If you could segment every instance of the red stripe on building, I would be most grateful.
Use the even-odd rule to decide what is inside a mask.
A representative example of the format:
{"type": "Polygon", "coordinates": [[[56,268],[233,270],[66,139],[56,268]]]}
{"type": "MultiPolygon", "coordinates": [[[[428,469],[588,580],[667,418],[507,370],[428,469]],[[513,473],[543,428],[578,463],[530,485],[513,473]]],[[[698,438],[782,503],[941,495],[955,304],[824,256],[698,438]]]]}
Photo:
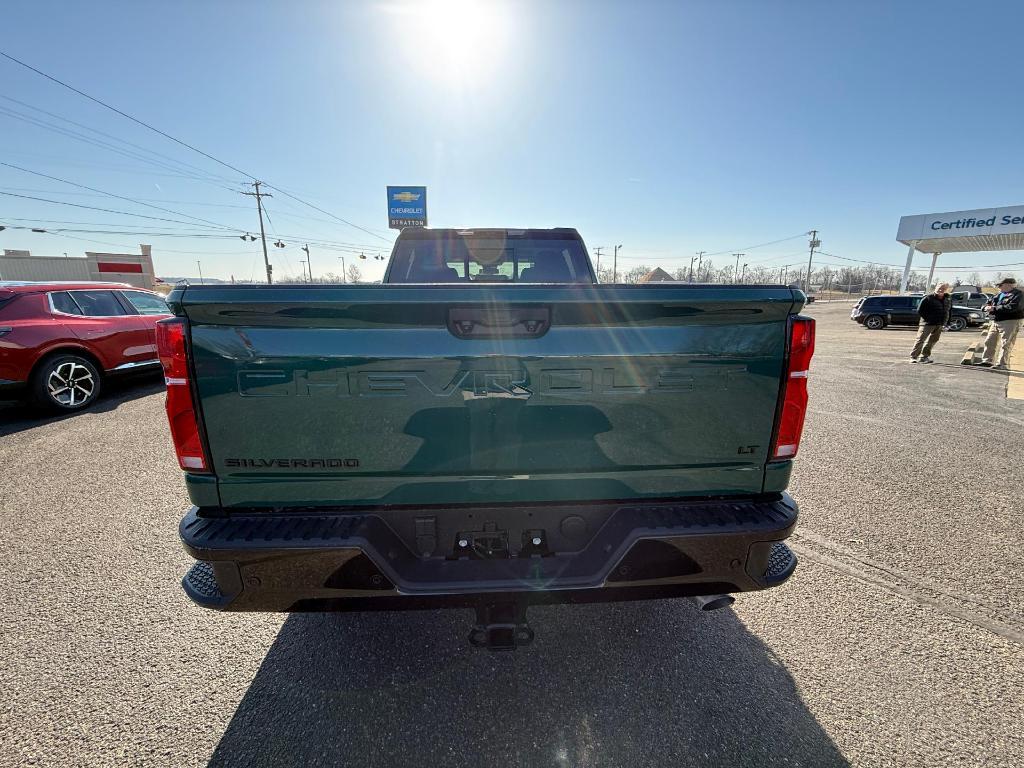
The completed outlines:
{"type": "Polygon", "coordinates": [[[143,271],[142,264],[138,263],[108,262],[97,262],[98,271],[102,273],[137,273],[141,274],[143,271]]]}

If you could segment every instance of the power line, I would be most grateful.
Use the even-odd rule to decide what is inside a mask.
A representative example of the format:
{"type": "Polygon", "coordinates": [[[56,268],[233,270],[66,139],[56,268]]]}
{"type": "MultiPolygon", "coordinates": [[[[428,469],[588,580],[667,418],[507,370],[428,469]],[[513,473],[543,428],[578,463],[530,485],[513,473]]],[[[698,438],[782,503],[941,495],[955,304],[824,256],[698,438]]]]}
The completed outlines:
{"type": "Polygon", "coordinates": [[[50,75],[0,50],[0,55],[9,60],[63,87],[148,129],[217,163],[247,178],[256,179],[253,175],[242,170],[203,151],[192,145],[166,133],[141,120],[50,75]]]}
{"type": "MultiPolygon", "coordinates": [[[[67,227],[47,227],[47,232],[124,235],[138,236],[154,238],[169,237],[192,239],[210,239],[233,240],[240,235],[181,230],[164,231],[150,225],[138,225],[139,229],[82,229],[67,227]]],[[[280,234],[275,235],[280,239],[305,242],[329,250],[347,253],[359,253],[377,248],[373,244],[356,244],[316,238],[301,234],[280,234]]],[[[108,224],[47,219],[38,219],[15,217],[3,217],[3,221],[15,221],[39,224],[70,224],[83,226],[118,227],[118,224],[108,224]]],[[[31,230],[37,227],[9,225],[6,227],[13,230],[31,230]]]]}
{"type": "Polygon", "coordinates": [[[96,234],[125,235],[148,237],[154,238],[163,237],[175,237],[189,239],[235,239],[236,235],[212,234],[177,232],[141,231],[77,229],[63,227],[53,228],[49,227],[43,228],[26,226],[8,225],[6,229],[54,233],[73,233],[96,234]]]}
{"type": "MultiPolygon", "coordinates": [[[[153,177],[192,180],[208,184],[227,191],[235,192],[236,188],[227,186],[213,179],[183,172],[178,169],[172,169],[176,172],[163,172],[150,168],[99,162],[84,162],[78,158],[66,158],[42,153],[19,151],[10,151],[8,155],[40,159],[48,163],[78,168],[97,169],[115,173],[123,173],[139,175],[144,175],[148,178],[153,177]]],[[[146,162],[153,162],[146,158],[139,158],[129,154],[125,157],[146,162]]],[[[104,148],[109,148],[100,144],[96,144],[104,148]]],[[[163,167],[158,164],[154,168],[163,167]]]]}
{"type": "Polygon", "coordinates": [[[9,163],[0,161],[0,165],[37,176],[87,190],[149,208],[178,216],[182,216],[223,229],[238,229],[192,215],[154,205],[132,198],[101,190],[68,180],[46,174],[9,163]]]}
{"type": "MultiPolygon", "coordinates": [[[[139,224],[132,222],[128,223],[108,222],[92,222],[68,220],[60,220],[48,218],[33,218],[4,216],[3,220],[48,224],[67,224],[83,226],[123,228],[127,226],[133,226],[141,230],[147,229],[174,230],[173,234],[187,236],[189,232],[197,232],[196,237],[218,237],[235,238],[236,234],[208,234],[208,227],[198,227],[190,222],[180,222],[188,225],[192,225],[190,229],[182,228],[178,229],[139,224]]],[[[279,237],[291,240],[302,240],[318,244],[324,243],[357,252],[377,249],[378,245],[325,239],[305,234],[279,233],[279,237]]],[[[150,234],[144,231],[133,231],[122,232],[126,234],[150,234]]],[[[233,231],[243,231],[241,228],[233,231]]]]}
{"type": "Polygon", "coordinates": [[[197,174],[188,172],[169,164],[111,144],[106,142],[25,114],[0,106],[0,114],[17,119],[30,124],[114,153],[135,160],[150,164],[171,172],[175,177],[198,180],[220,186],[219,177],[208,175],[201,176],[197,174]]]}
{"type": "MultiPolygon", "coordinates": [[[[1016,266],[1024,265],[1024,262],[1007,263],[982,265],[965,265],[943,266],[940,269],[950,271],[968,271],[973,270],[996,269],[1003,267],[1016,266]]],[[[881,266],[890,267],[896,269],[903,269],[904,265],[884,263],[885,262],[872,261],[841,256],[822,251],[818,251],[820,254],[850,262],[865,264],[873,266],[881,266]]]]}
{"type": "MultiPolygon", "coordinates": [[[[170,219],[162,217],[157,217],[135,213],[115,210],[101,207],[79,204],[63,201],[0,191],[0,195],[17,198],[45,202],[73,207],[141,218],[166,222],[195,225],[195,222],[184,221],[177,219],[170,219]]],[[[227,227],[219,227],[222,229],[232,229],[227,227]]]]}
{"type": "Polygon", "coordinates": [[[163,154],[156,151],[89,126],[6,95],[0,93],[0,98],[73,125],[96,134],[137,149],[143,152],[154,155],[172,163],[183,166],[201,174],[229,182],[233,180],[223,176],[217,176],[202,168],[163,154]]]}
{"type": "Polygon", "coordinates": [[[719,252],[715,252],[704,254],[708,256],[731,254],[737,251],[745,251],[789,241],[804,237],[809,233],[803,232],[800,234],[764,243],[725,250],[719,252]]]}
{"type": "MultiPolygon", "coordinates": [[[[249,179],[256,180],[256,176],[201,150],[196,147],[165,132],[115,107],[72,86],[67,83],[36,68],[0,50],[0,55],[9,60],[81,96],[134,122],[235,172],[249,179]]],[[[290,198],[341,222],[382,240],[389,241],[385,237],[345,219],[298,197],[276,186],[266,183],[267,187],[273,189],[290,198]]]]}
{"type": "Polygon", "coordinates": [[[301,199],[286,191],[268,183],[264,185],[275,190],[289,198],[320,212],[340,222],[357,229],[382,240],[390,242],[388,238],[378,234],[366,228],[349,221],[313,204],[301,199]]]}
{"type": "MultiPolygon", "coordinates": [[[[171,200],[160,198],[150,198],[140,197],[133,200],[155,203],[161,203],[203,207],[229,208],[250,211],[249,206],[234,204],[217,203],[189,200],[171,200]]],[[[68,195],[82,197],[105,197],[108,193],[98,194],[86,192],[67,191],[27,187],[7,186],[2,188],[9,191],[27,193],[68,195]]],[[[320,219],[312,219],[316,221],[325,221],[320,219]]],[[[311,218],[309,217],[294,217],[298,218],[311,218]]]]}
{"type": "MultiPolygon", "coordinates": [[[[110,227],[127,226],[121,223],[99,222],[90,222],[67,220],[60,220],[48,218],[38,218],[18,217],[4,216],[4,220],[56,224],[69,224],[87,226],[95,226],[110,227]]],[[[155,225],[136,224],[133,222],[131,223],[140,228],[154,228],[169,229],[155,225]]],[[[196,225],[192,224],[192,229],[196,229],[196,225]]],[[[184,222],[190,225],[191,222],[184,222]]],[[[209,228],[203,227],[204,230],[209,228]]]]}
{"type": "MultiPolygon", "coordinates": [[[[808,233],[804,232],[793,236],[754,245],[729,249],[718,252],[704,253],[705,257],[725,255],[730,255],[738,251],[743,252],[805,237],[808,233]]],[[[642,261],[677,261],[682,258],[679,256],[635,256],[625,255],[620,257],[627,260],[642,261]]],[[[639,253],[663,252],[664,249],[640,249],[639,253]]],[[[787,258],[789,255],[772,257],[764,261],[772,260],[776,258],[787,258]]],[[[806,253],[802,249],[799,253],[806,253]]]]}

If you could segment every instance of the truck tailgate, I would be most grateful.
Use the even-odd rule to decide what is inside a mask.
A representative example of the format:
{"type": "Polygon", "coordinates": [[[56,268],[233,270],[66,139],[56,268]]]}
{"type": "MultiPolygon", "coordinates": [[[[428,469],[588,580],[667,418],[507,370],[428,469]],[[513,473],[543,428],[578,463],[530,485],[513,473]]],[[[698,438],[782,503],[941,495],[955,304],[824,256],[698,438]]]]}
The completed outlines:
{"type": "Polygon", "coordinates": [[[762,491],[784,361],[788,315],[800,308],[801,295],[783,287],[659,285],[628,286],[490,285],[434,286],[190,286],[183,291],[177,309],[188,317],[199,404],[221,504],[226,507],[465,504],[757,494],[762,491]]]}

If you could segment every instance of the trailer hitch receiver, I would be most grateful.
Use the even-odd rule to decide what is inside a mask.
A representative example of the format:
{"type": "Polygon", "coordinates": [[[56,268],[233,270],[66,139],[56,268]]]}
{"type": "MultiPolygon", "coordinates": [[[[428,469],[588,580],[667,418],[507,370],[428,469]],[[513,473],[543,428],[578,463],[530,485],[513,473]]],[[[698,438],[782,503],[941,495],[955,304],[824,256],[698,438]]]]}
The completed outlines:
{"type": "Polygon", "coordinates": [[[521,646],[528,645],[534,638],[534,633],[528,624],[526,614],[527,605],[523,602],[492,602],[480,604],[476,608],[477,617],[476,623],[468,638],[473,646],[495,651],[511,651],[521,646]]]}

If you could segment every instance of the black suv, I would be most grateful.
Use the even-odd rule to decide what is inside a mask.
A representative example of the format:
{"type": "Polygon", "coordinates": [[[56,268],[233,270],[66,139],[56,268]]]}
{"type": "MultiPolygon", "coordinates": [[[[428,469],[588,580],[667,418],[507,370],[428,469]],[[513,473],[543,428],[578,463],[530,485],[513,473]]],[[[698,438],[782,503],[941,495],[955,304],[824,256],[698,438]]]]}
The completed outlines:
{"type": "MultiPolygon", "coordinates": [[[[860,299],[851,312],[851,319],[872,330],[882,329],[889,325],[917,325],[919,321],[917,309],[922,297],[918,296],[869,296],[860,299]]],[[[950,314],[949,330],[959,331],[970,326],[979,326],[987,321],[980,309],[954,305],[950,314]]]]}

